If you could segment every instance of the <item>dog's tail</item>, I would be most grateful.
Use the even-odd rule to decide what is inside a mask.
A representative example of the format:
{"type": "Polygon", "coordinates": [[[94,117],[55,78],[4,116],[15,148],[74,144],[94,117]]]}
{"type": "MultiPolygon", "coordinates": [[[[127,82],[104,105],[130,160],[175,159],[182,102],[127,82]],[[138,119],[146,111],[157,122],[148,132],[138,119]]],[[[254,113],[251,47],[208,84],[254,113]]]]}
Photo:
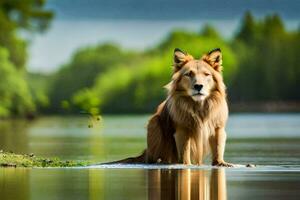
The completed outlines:
{"type": "Polygon", "coordinates": [[[146,163],[146,150],[144,150],[142,154],[138,156],[134,157],[130,157],[125,159],[109,162],[105,163],[100,163],[103,164],[142,164],[146,163]]]}

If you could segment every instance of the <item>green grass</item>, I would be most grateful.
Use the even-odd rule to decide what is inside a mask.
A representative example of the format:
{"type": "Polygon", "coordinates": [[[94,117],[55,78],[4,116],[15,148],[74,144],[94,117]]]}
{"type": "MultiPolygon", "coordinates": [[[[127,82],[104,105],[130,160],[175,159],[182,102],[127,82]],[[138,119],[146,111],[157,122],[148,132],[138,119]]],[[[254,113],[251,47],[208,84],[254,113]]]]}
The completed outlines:
{"type": "Polygon", "coordinates": [[[6,152],[0,151],[0,167],[73,167],[86,166],[91,163],[87,161],[80,161],[68,160],[64,161],[59,159],[60,158],[47,158],[36,156],[33,154],[27,154],[21,155],[23,154],[17,154],[10,152],[6,152]]]}

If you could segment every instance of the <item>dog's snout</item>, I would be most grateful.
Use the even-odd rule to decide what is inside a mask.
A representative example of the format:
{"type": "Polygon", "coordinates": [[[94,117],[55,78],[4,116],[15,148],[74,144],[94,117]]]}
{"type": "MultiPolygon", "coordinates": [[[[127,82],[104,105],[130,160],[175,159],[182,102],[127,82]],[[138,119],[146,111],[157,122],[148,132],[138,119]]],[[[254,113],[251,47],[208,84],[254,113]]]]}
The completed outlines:
{"type": "Polygon", "coordinates": [[[203,85],[201,84],[195,84],[194,87],[195,90],[200,91],[201,91],[201,90],[203,87],[203,85]]]}

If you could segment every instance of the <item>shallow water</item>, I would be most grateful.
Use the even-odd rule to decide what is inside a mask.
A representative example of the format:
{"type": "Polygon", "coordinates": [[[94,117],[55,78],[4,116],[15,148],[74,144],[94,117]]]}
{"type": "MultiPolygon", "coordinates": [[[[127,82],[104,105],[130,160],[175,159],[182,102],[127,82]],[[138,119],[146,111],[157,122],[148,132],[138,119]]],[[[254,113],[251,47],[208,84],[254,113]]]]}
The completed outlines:
{"type": "MultiPolygon", "coordinates": [[[[24,169],[0,168],[0,199],[155,199],[299,199],[300,191],[300,114],[236,114],[231,116],[227,127],[228,139],[225,156],[227,161],[240,164],[253,163],[259,165],[255,168],[248,168],[242,167],[225,169],[209,167],[209,159],[204,166],[197,166],[187,167],[182,165],[162,166],[136,165],[92,166],[85,168],[44,168],[24,169]]],[[[92,121],[87,117],[53,117],[41,118],[30,123],[18,120],[12,121],[0,121],[0,149],[11,150],[17,153],[33,153],[44,156],[55,156],[65,159],[92,160],[96,163],[118,159],[138,154],[145,146],[145,126],[147,122],[148,116],[104,116],[102,122],[92,121]],[[87,128],[93,122],[93,128],[87,128]]]]}

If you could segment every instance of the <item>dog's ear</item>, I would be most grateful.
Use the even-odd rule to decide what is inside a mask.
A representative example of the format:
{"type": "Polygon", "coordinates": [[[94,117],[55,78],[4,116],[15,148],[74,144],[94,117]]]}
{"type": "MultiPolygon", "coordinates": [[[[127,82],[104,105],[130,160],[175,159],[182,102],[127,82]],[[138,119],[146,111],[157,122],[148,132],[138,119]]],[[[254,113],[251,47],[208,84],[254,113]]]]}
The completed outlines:
{"type": "Polygon", "coordinates": [[[180,48],[175,48],[174,51],[174,72],[176,72],[181,69],[181,67],[189,61],[193,59],[193,57],[185,52],[179,49],[180,48]]]}
{"type": "Polygon", "coordinates": [[[213,67],[216,71],[221,72],[222,70],[222,56],[221,49],[219,48],[215,48],[217,49],[214,49],[205,55],[204,54],[203,60],[213,67]]]}

